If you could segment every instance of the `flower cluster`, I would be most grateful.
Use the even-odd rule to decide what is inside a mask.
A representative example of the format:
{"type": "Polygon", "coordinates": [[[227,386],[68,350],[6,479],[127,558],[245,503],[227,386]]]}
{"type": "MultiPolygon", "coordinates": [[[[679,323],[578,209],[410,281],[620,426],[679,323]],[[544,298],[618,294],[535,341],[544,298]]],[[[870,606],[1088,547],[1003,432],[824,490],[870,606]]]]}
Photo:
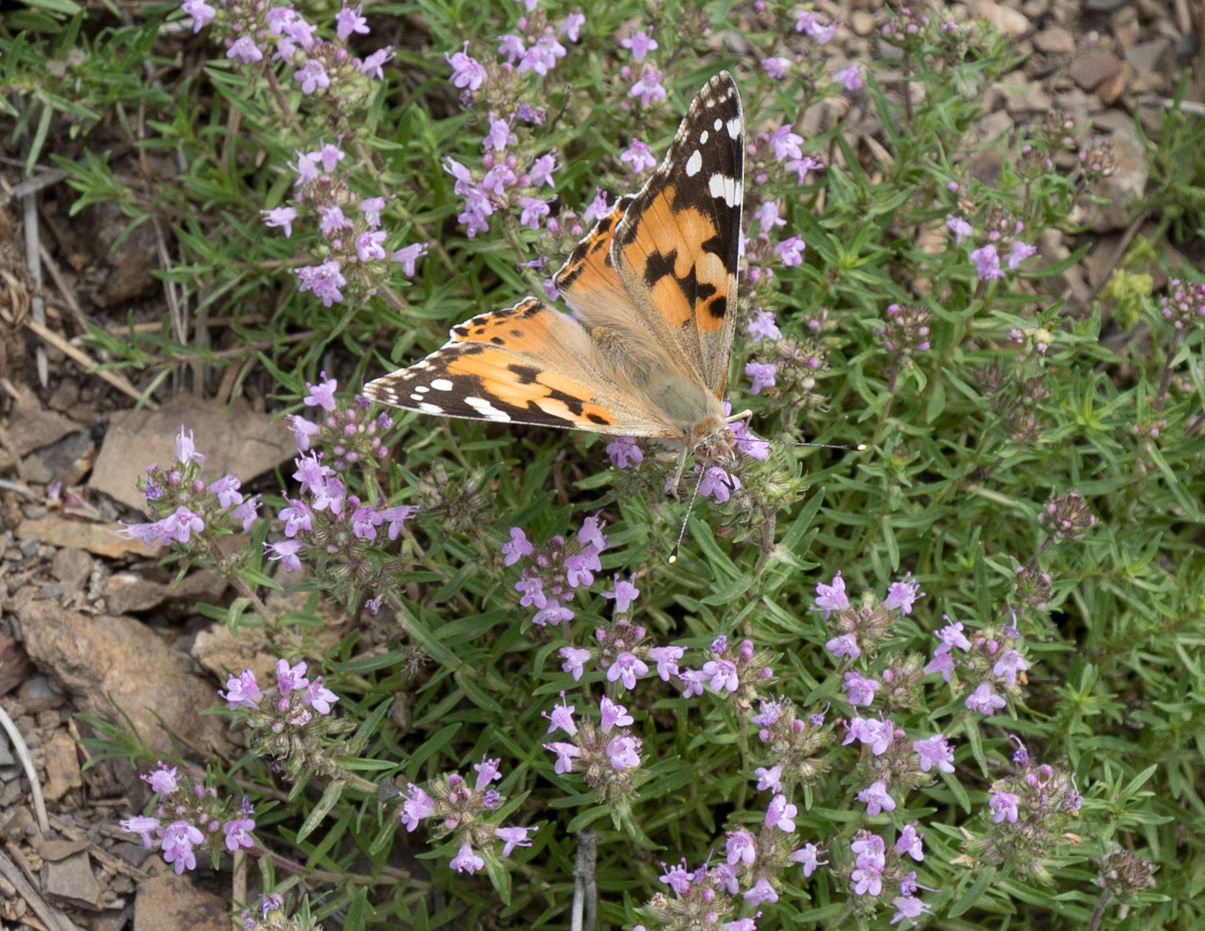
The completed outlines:
{"type": "Polygon", "coordinates": [[[747,330],[758,345],[758,356],[746,363],[744,371],[751,381],[750,392],[774,398],[787,423],[799,411],[822,411],[827,409],[828,397],[816,390],[819,382],[830,373],[827,353],[817,340],[781,334],[770,311],[759,310],[748,323],[747,330]]]}
{"type": "Polygon", "coordinates": [[[857,831],[849,847],[852,858],[851,866],[847,871],[848,879],[855,897],[853,902],[856,915],[868,916],[878,910],[880,898],[885,899],[884,890],[895,891],[890,904],[897,910],[890,921],[892,925],[905,920],[911,925],[924,914],[932,912],[915,894],[921,887],[917,881],[915,870],[910,869],[910,861],[919,862],[924,860],[923,833],[917,831],[915,822],[902,827],[894,844],[878,834],[864,829],[857,831]]]}
{"type": "Polygon", "coordinates": [[[625,707],[605,696],[600,699],[597,719],[592,716],[574,720],[575,706],[569,704],[561,692],[562,701],[549,715],[549,735],[561,729],[571,741],[553,741],[544,745],[546,750],[556,755],[555,772],[560,775],[572,772],[580,772],[588,786],[597,793],[599,799],[610,806],[615,817],[621,820],[626,817],[635,798],[641,762],[642,741],[629,730],[634,720],[625,707]]]}
{"type": "MultiPolygon", "coordinates": [[[[181,427],[176,443],[176,462],[168,469],[154,464],[147,467],[146,475],[139,480],[139,487],[144,493],[154,521],[127,525],[118,532],[151,545],[160,544],[171,547],[187,561],[209,558],[226,569],[234,569],[233,564],[221,559],[213,544],[217,535],[248,532],[258,517],[259,496],[246,497],[240,492],[241,484],[233,473],[207,483],[201,479],[203,454],[197,451],[192,432],[181,427]]],[[[246,556],[231,557],[236,562],[246,556]]]]}
{"type": "Polygon", "coordinates": [[[1056,539],[1080,539],[1095,522],[1095,518],[1083,496],[1077,492],[1072,491],[1059,495],[1052,495],[1045,503],[1038,517],[1038,523],[1056,539]]]}
{"type": "Polygon", "coordinates": [[[1163,296],[1160,302],[1159,310],[1163,318],[1169,321],[1177,332],[1182,332],[1188,327],[1205,323],[1205,284],[1184,281],[1177,278],[1169,282],[1167,294],[1163,296]]]}
{"type": "Polygon", "coordinates": [[[1068,821],[1078,815],[1083,799],[1075,784],[1074,774],[1062,772],[1047,764],[1034,765],[1024,746],[1014,737],[1018,749],[1012,758],[1020,768],[1018,772],[992,783],[987,810],[991,825],[985,836],[972,845],[972,852],[989,865],[1005,867],[1023,879],[1032,877],[1046,884],[1051,879],[1046,862],[1061,839],[1068,821]]]}
{"type": "Polygon", "coordinates": [[[607,546],[607,537],[601,532],[605,524],[596,516],[586,517],[576,535],[569,542],[561,535],[554,536],[537,551],[520,528],[511,528],[509,541],[501,546],[506,566],[525,560],[520,580],[513,587],[523,595],[520,602],[524,607],[536,607],[536,613],[532,620],[537,625],[567,625],[576,615],[569,606],[578,588],[587,588],[593,584],[596,572],[602,572],[599,557],[607,546]]]}
{"type": "Polygon", "coordinates": [[[344,112],[367,99],[373,81],[383,80],[382,67],[395,56],[390,46],[382,48],[363,60],[352,56],[348,43],[352,35],[367,35],[369,30],[360,5],[350,7],[344,4],[336,15],[335,41],[325,40],[318,33],[318,27],[306,21],[291,3],[272,6],[249,0],[184,0],[180,9],[193,19],[194,33],[212,22],[227,49],[226,57],[245,65],[261,62],[266,57],[292,70],[294,79],[304,95],[326,94],[333,98],[344,112]]]}
{"type": "Polygon", "coordinates": [[[947,617],[948,624],[935,633],[938,643],[931,660],[923,669],[926,674],[939,673],[947,683],[952,682],[957,670],[961,686],[973,689],[963,703],[967,709],[989,716],[1006,706],[1005,696],[1020,697],[1028,665],[1024,655],[1017,649],[1021,634],[1009,623],[998,629],[985,628],[968,638],[961,622],[950,622],[947,617]]]}
{"type": "Polygon", "coordinates": [[[971,251],[970,256],[975,263],[976,273],[981,282],[1005,278],[1005,269],[1002,260],[1008,271],[1015,271],[1027,259],[1036,253],[1036,247],[1021,241],[1020,236],[1025,227],[1021,220],[1012,218],[1003,207],[994,204],[988,211],[978,232],[972,224],[963,218],[951,214],[946,217],[946,226],[954,235],[956,246],[971,237],[984,241],[983,245],[971,251]]]}
{"type": "Polygon", "coordinates": [[[240,916],[243,931],[321,931],[321,925],[309,914],[309,901],[304,899],[297,913],[290,915],[285,907],[283,895],[277,893],[261,894],[258,916],[249,909],[244,909],[240,916]]]}
{"type": "Polygon", "coordinates": [[[425,789],[412,783],[397,794],[402,801],[399,817],[409,833],[414,831],[422,821],[430,822],[432,834],[439,839],[449,837],[457,850],[449,865],[458,872],[473,874],[486,866],[486,858],[498,859],[493,847],[502,843],[501,857],[508,857],[515,847],[529,847],[535,827],[503,826],[488,814],[503,807],[505,800],[490,784],[503,778],[498,768],[499,760],[482,757],[482,762],[473,766],[476,776],[472,784],[458,773],[443,774],[429,781],[425,789]]]}
{"type": "Polygon", "coordinates": [[[156,770],[141,777],[159,796],[152,816],[135,816],[118,823],[123,832],[140,835],[146,850],[158,845],[166,862],[173,865],[176,875],[197,868],[196,849],[208,851],[215,864],[223,851],[231,853],[254,845],[251,834],[255,827],[254,810],[246,796],[237,811],[232,814],[230,799],[219,799],[216,790],[192,783],[186,775],[178,775],[176,767],[169,767],[160,760],[156,770]]]}
{"type": "Polygon", "coordinates": [[[372,465],[387,454],[378,434],[392,424],[388,416],[370,417],[368,399],[358,397],[353,408],[341,409],[334,398],[336,383],[331,379],[309,386],[305,404],[323,409],[323,420],[316,424],[295,415],[289,421],[302,454],[294,460],[299,491],[295,498],[282,491],[286,504],[277,515],[284,525],[284,539],[263,544],[269,560],[278,561],[286,572],[300,571],[304,563],[316,566],[333,593],[354,603],[367,590],[375,593],[369,606],[374,612],[391,590],[398,566],[395,559],[383,559],[378,548],[386,541],[397,541],[407,521],[419,510],[416,506],[367,502],[348,492],[344,472],[360,464],[372,465]],[[327,465],[327,452],[333,465],[327,465]]]}
{"type": "Polygon", "coordinates": [[[295,269],[301,292],[310,291],[328,307],[343,300],[345,288],[358,295],[368,294],[386,284],[391,274],[390,262],[399,263],[405,275],[414,276],[417,260],[427,252],[427,243],[418,243],[390,251],[387,245],[389,234],[382,226],[382,214],[388,202],[385,196],[360,197],[356,194],[339,167],[348,154],[335,143],[325,143],[317,150],[296,153],[294,193],[296,205],[261,211],[267,227],[283,229],[286,237],[290,237],[300,209],[311,218],[322,238],[314,252],[323,262],[295,269]]]}
{"type": "Polygon", "coordinates": [[[285,772],[293,782],[306,768],[321,775],[335,775],[340,771],[332,753],[332,742],[355,725],[331,715],[332,707],[340,698],[324,686],[321,675],[311,680],[306,677],[307,663],[303,661],[291,666],[286,659],[278,659],[276,667],[277,685],[262,692],[252,669],[228,678],[225,693],[218,693],[231,709],[243,712],[251,731],[247,742],[255,755],[271,761],[274,769],[285,772]]]}
{"type": "Polygon", "coordinates": [[[290,415],[286,418],[301,453],[317,450],[330,455],[334,469],[342,470],[361,462],[372,465],[388,456],[388,450],[380,436],[393,426],[393,419],[384,411],[374,417],[370,416],[371,401],[362,395],[356,395],[354,406],[341,409],[336,399],[337,381],[322,372],[319,384],[307,383],[307,392],[302,403],[320,414],[320,420],[312,421],[298,415],[290,415]]]}

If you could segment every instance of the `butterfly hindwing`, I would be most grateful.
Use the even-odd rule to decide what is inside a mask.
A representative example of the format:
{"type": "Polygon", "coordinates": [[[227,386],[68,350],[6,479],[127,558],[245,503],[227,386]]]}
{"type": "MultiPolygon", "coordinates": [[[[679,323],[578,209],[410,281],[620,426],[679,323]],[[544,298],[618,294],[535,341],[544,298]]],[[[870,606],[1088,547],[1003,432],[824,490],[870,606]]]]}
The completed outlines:
{"type": "Polygon", "coordinates": [[[430,414],[507,423],[579,429],[608,434],[659,436],[671,433],[664,423],[641,415],[640,406],[632,403],[634,388],[620,384],[582,325],[530,296],[511,308],[479,315],[453,328],[446,345],[414,365],[379,378],[365,386],[366,395],[388,405],[430,414]]]}

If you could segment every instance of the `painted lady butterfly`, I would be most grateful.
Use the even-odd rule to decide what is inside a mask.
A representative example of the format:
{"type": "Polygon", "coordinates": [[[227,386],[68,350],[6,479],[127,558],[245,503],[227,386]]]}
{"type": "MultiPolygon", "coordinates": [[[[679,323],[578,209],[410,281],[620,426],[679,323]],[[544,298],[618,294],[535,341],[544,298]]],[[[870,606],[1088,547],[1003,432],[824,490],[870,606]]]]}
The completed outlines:
{"type": "Polygon", "coordinates": [[[695,97],[662,164],[638,193],[622,197],[573,251],[554,279],[557,289],[577,315],[571,317],[529,296],[511,308],[481,314],[451,329],[449,342],[423,360],[367,384],[365,394],[388,405],[443,416],[581,430],[622,436],[663,438],[682,449],[679,476],[688,450],[709,465],[732,466],[736,458],[735,438],[722,404],[735,328],[743,179],[744,129],[740,95],[730,74],[721,71],[695,97]]]}

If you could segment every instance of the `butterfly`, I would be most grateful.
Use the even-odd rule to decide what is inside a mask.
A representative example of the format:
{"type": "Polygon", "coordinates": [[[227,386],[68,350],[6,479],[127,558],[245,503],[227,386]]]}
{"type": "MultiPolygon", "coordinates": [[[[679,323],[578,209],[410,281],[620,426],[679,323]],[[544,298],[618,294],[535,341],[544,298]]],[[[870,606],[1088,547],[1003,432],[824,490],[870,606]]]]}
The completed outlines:
{"type": "Polygon", "coordinates": [[[618,436],[660,438],[682,450],[675,487],[689,450],[705,463],[729,468],[736,463],[736,439],[730,424],[744,415],[729,418],[722,403],[736,323],[743,184],[744,124],[740,95],[731,74],[721,71],[694,98],[662,163],[637,193],[621,197],[607,215],[599,219],[554,276],[555,288],[576,315],[570,316],[531,296],[512,307],[480,314],[451,329],[449,342],[421,361],[368,383],[365,394],[387,405],[437,415],[516,424],[575,429],[618,436]]]}

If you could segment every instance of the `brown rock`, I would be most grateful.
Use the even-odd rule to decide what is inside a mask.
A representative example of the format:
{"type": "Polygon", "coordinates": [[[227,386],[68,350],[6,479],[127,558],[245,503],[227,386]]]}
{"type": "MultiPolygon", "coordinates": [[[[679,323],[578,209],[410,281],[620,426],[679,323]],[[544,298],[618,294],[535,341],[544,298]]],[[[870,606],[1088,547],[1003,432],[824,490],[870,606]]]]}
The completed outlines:
{"type": "Polygon", "coordinates": [[[972,0],[969,6],[975,16],[985,19],[998,30],[1010,39],[1015,40],[1028,33],[1032,27],[1028,18],[1016,9],[998,3],[993,0],[972,0]]]}
{"type": "Polygon", "coordinates": [[[34,540],[54,546],[86,550],[97,555],[113,558],[131,554],[147,557],[157,556],[159,547],[151,547],[136,540],[130,540],[118,535],[119,528],[113,525],[89,523],[76,520],[70,520],[54,514],[35,520],[23,520],[17,529],[17,538],[23,540],[34,540]]]}
{"type": "Polygon", "coordinates": [[[89,578],[93,565],[93,559],[83,550],[72,548],[63,548],[56,551],[51,564],[51,573],[59,580],[73,590],[79,590],[89,578]]]}
{"type": "Polygon", "coordinates": [[[1138,43],[1125,50],[1125,58],[1139,74],[1158,73],[1161,77],[1169,73],[1174,61],[1173,44],[1170,38],[1161,37],[1145,42],[1138,43]]]}
{"type": "Polygon", "coordinates": [[[1074,54],[1076,47],[1074,35],[1067,28],[1053,24],[1035,35],[1033,41],[1035,48],[1044,53],[1053,55],[1070,56],[1074,54]]]}
{"type": "Polygon", "coordinates": [[[1136,44],[1141,34],[1141,30],[1137,11],[1132,7],[1128,6],[1120,9],[1114,14],[1112,21],[1113,34],[1119,48],[1124,51],[1136,44]]]}
{"type": "Polygon", "coordinates": [[[175,585],[156,582],[133,572],[116,573],[106,581],[103,591],[106,612],[113,614],[126,614],[150,609],[166,601],[217,602],[227,587],[226,581],[214,571],[200,571],[191,574],[175,585]]]}
{"type": "Polygon", "coordinates": [[[174,733],[184,744],[202,752],[226,752],[230,747],[224,724],[217,718],[198,714],[217,702],[214,684],[192,673],[185,661],[144,625],[126,616],[93,616],[61,608],[55,602],[40,600],[36,591],[27,588],[17,592],[10,606],[21,622],[30,658],[42,668],[52,671],[74,695],[78,710],[126,726],[109,699],[128,715],[144,741],[157,753],[173,752],[172,744],[159,721],[174,733]]]}
{"type": "Polygon", "coordinates": [[[1129,81],[1133,74],[1133,67],[1127,62],[1122,62],[1120,70],[1114,75],[1098,85],[1094,92],[1100,100],[1107,105],[1114,104],[1125,90],[1129,81]]]}
{"type": "Polygon", "coordinates": [[[30,661],[22,645],[12,638],[0,633],[0,695],[6,694],[24,681],[32,668],[30,661]]]}
{"type": "Polygon", "coordinates": [[[102,906],[102,890],[93,873],[89,855],[85,852],[80,852],[64,859],[47,863],[45,890],[48,898],[60,905],[86,908],[92,910],[100,910],[102,906]]]}
{"type": "Polygon", "coordinates": [[[168,929],[187,929],[191,931],[229,931],[231,926],[228,905],[222,898],[201,890],[186,876],[178,876],[165,865],[162,872],[139,884],[134,913],[134,931],[164,931],[168,929]]]}
{"type": "Polygon", "coordinates": [[[193,433],[197,450],[205,455],[204,476],[208,482],[234,472],[244,482],[297,455],[295,441],[283,422],[253,411],[242,401],[230,406],[180,395],[155,411],[142,410],[119,413],[113,417],[94,467],[89,486],[141,511],[145,508],[145,500],[136,483],[151,463],[166,465],[175,461],[175,442],[182,426],[193,433]]]}
{"type": "Polygon", "coordinates": [[[43,791],[47,798],[53,800],[61,799],[71,790],[83,786],[75,742],[66,731],[58,731],[43,750],[46,774],[46,782],[43,791]]]}
{"type": "Polygon", "coordinates": [[[1115,77],[1121,71],[1123,62],[1114,54],[1104,49],[1097,48],[1086,51],[1071,62],[1068,68],[1068,73],[1081,88],[1087,91],[1093,91],[1105,81],[1115,77]]]}

